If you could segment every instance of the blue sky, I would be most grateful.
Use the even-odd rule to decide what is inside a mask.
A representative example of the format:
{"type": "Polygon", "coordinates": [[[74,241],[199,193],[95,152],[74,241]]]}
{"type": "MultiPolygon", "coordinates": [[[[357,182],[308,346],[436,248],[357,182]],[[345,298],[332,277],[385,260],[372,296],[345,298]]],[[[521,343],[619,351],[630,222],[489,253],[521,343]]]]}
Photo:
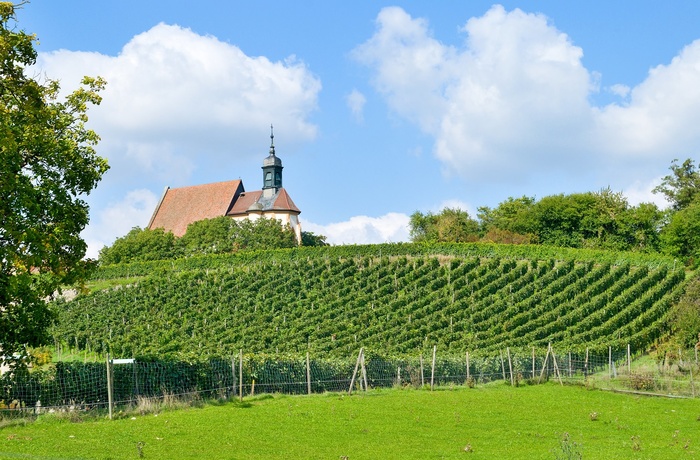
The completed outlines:
{"type": "Polygon", "coordinates": [[[275,148],[284,165],[284,185],[300,209],[303,229],[326,235],[333,244],[407,240],[408,217],[416,210],[437,212],[445,206],[460,207],[475,215],[478,206],[494,206],[511,196],[541,196],[598,190],[607,186],[624,193],[632,205],[645,201],[663,202],[649,191],[665,176],[672,159],[697,158],[700,147],[700,2],[560,2],[382,2],[280,1],[238,2],[35,0],[18,12],[19,26],[39,37],[37,73],[60,80],[65,91],[75,88],[82,75],[100,75],[108,81],[102,105],[90,110],[90,125],[103,137],[97,151],[108,159],[112,168],[89,198],[91,222],[84,234],[92,255],[134,226],[145,226],[165,186],[175,187],[242,178],[247,191],[262,188],[261,164],[269,148],[269,125],[275,124],[275,148]]]}

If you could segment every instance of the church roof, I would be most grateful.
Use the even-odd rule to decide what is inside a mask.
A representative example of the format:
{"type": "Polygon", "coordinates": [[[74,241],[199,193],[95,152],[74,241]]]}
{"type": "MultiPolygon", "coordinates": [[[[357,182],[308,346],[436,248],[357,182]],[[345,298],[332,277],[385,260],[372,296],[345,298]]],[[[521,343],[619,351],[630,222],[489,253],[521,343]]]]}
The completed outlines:
{"type": "Polygon", "coordinates": [[[181,236],[185,234],[188,225],[196,221],[218,217],[226,215],[236,200],[244,191],[241,179],[179,188],[167,188],[148,225],[148,229],[161,228],[170,231],[176,236],[181,236]]]}
{"type": "Polygon", "coordinates": [[[301,212],[284,188],[280,188],[275,195],[268,198],[265,197],[262,190],[241,193],[227,214],[230,216],[236,216],[246,214],[250,212],[266,212],[283,211],[298,214],[301,212]]]}

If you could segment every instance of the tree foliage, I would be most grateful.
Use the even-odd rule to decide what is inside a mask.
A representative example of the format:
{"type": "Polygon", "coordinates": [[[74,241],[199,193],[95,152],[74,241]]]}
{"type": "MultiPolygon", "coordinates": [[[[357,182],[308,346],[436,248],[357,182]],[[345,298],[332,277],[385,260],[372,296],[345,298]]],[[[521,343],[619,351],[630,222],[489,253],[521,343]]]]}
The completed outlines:
{"type": "Polygon", "coordinates": [[[469,216],[468,212],[454,208],[445,208],[438,214],[434,214],[430,212],[426,214],[416,211],[410,218],[410,235],[413,242],[473,242],[478,240],[479,228],[478,222],[469,216]]]}
{"type": "Polygon", "coordinates": [[[178,252],[174,235],[170,232],[165,232],[162,228],[152,230],[135,227],[126,235],[116,240],[111,246],[102,248],[99,254],[99,259],[102,264],[114,264],[138,261],[147,261],[167,259],[175,257],[178,252]]]}
{"type": "Polygon", "coordinates": [[[653,189],[653,193],[659,193],[665,196],[670,203],[674,211],[679,211],[688,207],[700,197],[700,172],[696,167],[692,159],[687,159],[680,165],[677,164],[678,160],[674,159],[670,167],[671,173],[662,179],[662,183],[653,189]]]}
{"type": "Polygon", "coordinates": [[[668,223],[661,232],[660,236],[664,252],[668,254],[681,259],[690,265],[696,265],[700,259],[700,201],[696,201],[688,206],[672,214],[668,223]]]}
{"type": "Polygon", "coordinates": [[[17,30],[15,6],[8,2],[0,2],[0,197],[0,329],[0,348],[5,356],[23,352],[26,345],[36,346],[46,339],[46,330],[53,318],[44,300],[62,285],[71,284],[83,277],[90,264],[82,260],[87,246],[79,235],[88,222],[88,207],[82,197],[94,189],[108,167],[106,161],[97,155],[94,148],[99,139],[96,133],[86,128],[88,104],[99,104],[101,99],[98,93],[106,83],[100,78],[84,78],[82,87],[63,100],[59,100],[59,82],[50,80],[42,82],[26,75],[25,70],[36,62],[35,36],[17,30]]]}
{"type": "Polygon", "coordinates": [[[315,233],[306,231],[302,231],[301,236],[302,241],[301,242],[302,246],[308,246],[315,247],[324,246],[328,246],[327,240],[326,236],[322,235],[316,235],[315,233]]]}
{"type": "MultiPolygon", "coordinates": [[[[243,250],[291,248],[298,246],[295,234],[288,225],[281,225],[279,220],[262,218],[254,221],[247,219],[235,220],[225,216],[198,221],[189,225],[185,234],[180,238],[175,238],[172,233],[159,228],[153,230],[136,227],[123,237],[117,239],[112,245],[101,250],[99,260],[104,265],[168,259],[205,254],[228,254],[243,250]]],[[[312,235],[320,241],[325,241],[325,237],[312,235]]]]}

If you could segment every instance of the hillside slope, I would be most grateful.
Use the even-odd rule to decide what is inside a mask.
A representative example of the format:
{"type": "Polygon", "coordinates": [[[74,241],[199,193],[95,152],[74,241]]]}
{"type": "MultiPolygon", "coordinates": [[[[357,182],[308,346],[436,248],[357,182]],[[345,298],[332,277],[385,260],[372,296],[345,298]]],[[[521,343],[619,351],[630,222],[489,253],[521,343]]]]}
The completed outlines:
{"type": "MultiPolygon", "coordinates": [[[[140,275],[134,283],[81,296],[70,302],[58,302],[59,321],[53,331],[56,342],[120,356],[153,356],[179,358],[234,355],[241,348],[248,352],[289,353],[313,352],[338,356],[354,354],[361,345],[381,354],[404,354],[436,346],[455,352],[492,352],[507,347],[546,346],[549,341],[565,348],[606,350],[609,345],[622,347],[629,343],[637,350],[646,348],[667,332],[666,315],[683,290],[685,273],[659,258],[633,259],[634,264],[607,253],[565,250],[561,259],[524,258],[527,249],[514,248],[509,258],[509,248],[484,245],[447,245],[440,248],[409,245],[381,245],[294,251],[271,251],[226,258],[207,258],[129,266],[106,267],[97,276],[110,277],[118,285],[120,276],[140,275]]],[[[540,249],[532,248],[533,255],[541,255],[540,249]]]]}

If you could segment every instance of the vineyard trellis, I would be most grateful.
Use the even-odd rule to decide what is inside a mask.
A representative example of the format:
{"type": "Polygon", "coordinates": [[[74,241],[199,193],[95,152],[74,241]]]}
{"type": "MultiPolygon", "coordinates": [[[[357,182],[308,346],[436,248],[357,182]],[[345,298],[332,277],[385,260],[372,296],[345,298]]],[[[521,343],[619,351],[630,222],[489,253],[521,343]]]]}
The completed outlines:
{"type": "Polygon", "coordinates": [[[111,360],[110,365],[112,399],[109,393],[107,362],[59,362],[49,368],[0,376],[0,417],[36,414],[47,411],[64,410],[88,411],[107,408],[111,399],[116,406],[134,405],[142,398],[186,397],[227,398],[263,393],[300,394],[350,391],[354,381],[355,389],[396,387],[435,388],[460,385],[474,386],[500,381],[513,385],[534,384],[550,379],[562,383],[582,383],[593,387],[695,397],[697,393],[693,376],[698,374],[697,354],[686,353],[687,360],[677,359],[672,370],[668,372],[669,363],[660,361],[656,374],[632,370],[630,349],[610,351],[605,355],[575,352],[555,352],[555,348],[541,349],[506,349],[493,356],[466,352],[460,356],[435,352],[431,355],[387,358],[362,351],[362,378],[356,378],[359,359],[353,356],[335,359],[309,358],[300,356],[283,358],[265,355],[241,355],[193,363],[170,361],[111,360]]]}
{"type": "Polygon", "coordinates": [[[193,268],[181,271],[156,270],[123,287],[98,292],[58,305],[59,322],[52,332],[57,345],[125,356],[155,356],[182,360],[236,353],[240,347],[257,353],[324,353],[340,357],[349,355],[363,343],[371,349],[393,354],[426,353],[433,344],[455,353],[466,347],[494,352],[507,343],[514,347],[532,346],[543,347],[550,341],[578,351],[588,347],[601,354],[609,344],[619,348],[630,342],[635,349],[647,348],[670,332],[666,315],[683,290],[686,273],[663,264],[635,264],[590,260],[519,259],[511,257],[404,255],[362,255],[349,258],[334,258],[325,252],[315,252],[313,256],[264,257],[239,265],[227,265],[212,257],[212,268],[193,268]]]}

